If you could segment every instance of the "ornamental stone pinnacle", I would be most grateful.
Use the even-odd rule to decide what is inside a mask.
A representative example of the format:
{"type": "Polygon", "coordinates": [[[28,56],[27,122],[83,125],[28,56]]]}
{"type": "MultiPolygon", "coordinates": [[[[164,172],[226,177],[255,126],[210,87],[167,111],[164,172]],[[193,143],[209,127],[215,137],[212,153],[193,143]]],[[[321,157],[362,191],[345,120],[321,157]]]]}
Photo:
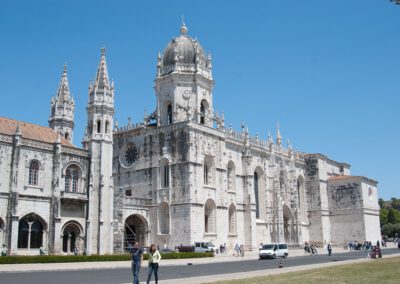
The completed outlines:
{"type": "Polygon", "coordinates": [[[74,111],[75,105],[74,100],[70,93],[69,84],[67,74],[67,64],[65,63],[63,67],[63,71],[57,92],[57,94],[52,98],[51,103],[51,112],[49,120],[49,127],[54,130],[66,139],[70,141],[74,140],[73,139],[74,119],[74,111]]]}

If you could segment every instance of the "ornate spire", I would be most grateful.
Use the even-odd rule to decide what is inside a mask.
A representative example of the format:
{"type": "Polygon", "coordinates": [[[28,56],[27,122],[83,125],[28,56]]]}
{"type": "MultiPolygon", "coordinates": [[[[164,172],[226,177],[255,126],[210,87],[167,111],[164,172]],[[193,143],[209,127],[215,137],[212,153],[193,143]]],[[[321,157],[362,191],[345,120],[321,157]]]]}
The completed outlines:
{"type": "Polygon", "coordinates": [[[268,129],[268,143],[273,143],[273,140],[270,132],[268,129]]]}
{"type": "Polygon", "coordinates": [[[56,96],[60,104],[62,104],[70,99],[70,95],[69,84],[67,76],[67,64],[65,63],[63,67],[63,72],[58,89],[57,94],[56,96]]]}
{"type": "Polygon", "coordinates": [[[67,64],[64,64],[63,71],[59,86],[56,95],[52,98],[51,103],[51,112],[49,120],[49,126],[58,133],[62,135],[66,140],[72,141],[73,137],[74,121],[74,110],[75,104],[73,99],[70,93],[69,84],[67,76],[67,64]]]}
{"type": "Polygon", "coordinates": [[[95,81],[94,86],[100,89],[108,89],[110,88],[108,72],[105,55],[106,50],[105,47],[102,47],[101,50],[101,57],[97,72],[95,81]]]}
{"type": "Polygon", "coordinates": [[[277,131],[276,142],[278,146],[281,146],[282,140],[281,134],[280,132],[279,123],[277,123],[277,131]]]}
{"type": "Polygon", "coordinates": [[[183,35],[186,35],[188,31],[187,27],[186,26],[182,15],[182,25],[180,29],[180,33],[183,35]]]}

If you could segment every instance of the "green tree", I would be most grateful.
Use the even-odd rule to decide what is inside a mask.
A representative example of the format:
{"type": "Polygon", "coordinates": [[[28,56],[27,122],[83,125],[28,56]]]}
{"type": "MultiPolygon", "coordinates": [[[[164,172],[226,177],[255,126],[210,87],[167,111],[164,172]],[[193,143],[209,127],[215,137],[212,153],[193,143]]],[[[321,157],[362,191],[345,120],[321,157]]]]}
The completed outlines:
{"type": "Polygon", "coordinates": [[[381,229],[382,236],[383,235],[389,237],[389,238],[394,236],[395,232],[394,231],[395,229],[393,224],[389,223],[387,224],[385,224],[381,229]]]}
{"type": "Polygon", "coordinates": [[[389,223],[394,224],[396,223],[395,209],[391,208],[390,208],[388,212],[387,219],[389,223]]]}
{"type": "Polygon", "coordinates": [[[400,199],[392,198],[391,199],[390,204],[392,208],[397,209],[395,210],[400,210],[400,199]]]}
{"type": "Polygon", "coordinates": [[[400,223],[398,223],[393,226],[393,231],[394,235],[391,237],[400,237],[400,223]]]}
{"type": "Polygon", "coordinates": [[[381,208],[380,213],[380,221],[381,227],[382,227],[388,223],[388,209],[384,208],[381,208]]]}
{"type": "Polygon", "coordinates": [[[378,203],[381,209],[384,208],[385,202],[382,198],[379,198],[378,203]]]}

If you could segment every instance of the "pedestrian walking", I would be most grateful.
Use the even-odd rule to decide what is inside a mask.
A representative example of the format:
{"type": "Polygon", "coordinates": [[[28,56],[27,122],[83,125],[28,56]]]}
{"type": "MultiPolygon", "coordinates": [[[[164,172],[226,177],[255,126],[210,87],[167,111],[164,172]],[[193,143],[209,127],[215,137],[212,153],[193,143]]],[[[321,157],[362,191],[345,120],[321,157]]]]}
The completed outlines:
{"type": "Polygon", "coordinates": [[[331,243],[328,243],[327,248],[329,257],[330,255],[331,257],[332,252],[332,248],[331,243]]]}
{"type": "Polygon", "coordinates": [[[143,259],[143,250],[139,247],[139,243],[137,242],[135,242],[133,248],[131,249],[132,255],[131,263],[133,276],[133,284],[139,284],[139,274],[141,263],[143,259]]]}
{"type": "Polygon", "coordinates": [[[156,244],[152,244],[150,248],[149,255],[149,264],[148,271],[147,284],[149,284],[151,280],[151,277],[154,271],[155,283],[157,284],[158,282],[158,275],[159,261],[161,260],[161,256],[159,252],[156,248],[156,244]]]}
{"type": "Polygon", "coordinates": [[[236,243],[235,248],[235,256],[238,257],[239,257],[240,249],[240,247],[238,243],[236,243]]]}

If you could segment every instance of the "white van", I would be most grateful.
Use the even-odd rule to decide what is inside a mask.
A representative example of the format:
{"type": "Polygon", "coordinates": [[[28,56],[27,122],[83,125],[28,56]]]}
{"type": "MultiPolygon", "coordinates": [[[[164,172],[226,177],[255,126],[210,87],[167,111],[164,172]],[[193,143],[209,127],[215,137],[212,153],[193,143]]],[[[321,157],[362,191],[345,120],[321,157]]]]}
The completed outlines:
{"type": "Polygon", "coordinates": [[[210,242],[195,242],[195,252],[213,252],[213,254],[216,250],[216,249],[215,245],[210,242]]]}
{"type": "Polygon", "coordinates": [[[279,243],[273,243],[271,244],[265,244],[260,247],[259,254],[259,259],[267,258],[271,258],[275,259],[277,257],[281,257],[286,258],[288,255],[288,248],[287,244],[283,243],[277,244],[279,243]]]}

